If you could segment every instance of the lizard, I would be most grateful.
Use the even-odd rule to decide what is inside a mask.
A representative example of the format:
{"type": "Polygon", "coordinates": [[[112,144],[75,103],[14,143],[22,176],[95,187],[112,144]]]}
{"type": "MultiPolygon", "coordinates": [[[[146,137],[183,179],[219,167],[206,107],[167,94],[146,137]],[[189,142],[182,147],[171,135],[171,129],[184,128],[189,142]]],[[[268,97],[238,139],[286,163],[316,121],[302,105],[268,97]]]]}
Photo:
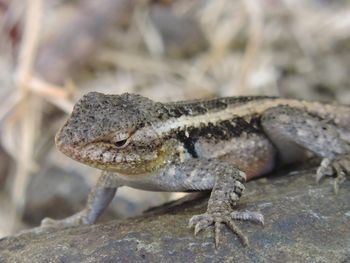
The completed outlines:
{"type": "Polygon", "coordinates": [[[192,217],[189,221],[189,226],[194,229],[194,234],[213,226],[215,245],[219,244],[221,226],[225,225],[239,237],[244,245],[248,245],[248,239],[235,223],[236,220],[250,221],[264,225],[264,216],[258,211],[238,211],[236,207],[244,191],[246,181],[265,175],[283,164],[304,160],[312,155],[320,157],[321,161],[316,173],[316,180],[320,181],[324,176],[333,176],[335,192],[350,172],[350,106],[331,103],[263,96],[228,97],[212,99],[160,103],[137,94],[108,95],[96,92],[90,92],[82,97],[75,105],[69,118],[56,135],[55,142],[58,149],[70,158],[82,163],[102,170],[100,177],[90,193],[85,209],[67,218],[60,220],[45,218],[40,227],[66,227],[81,224],[94,224],[115,196],[117,188],[124,186],[153,191],[211,191],[206,212],[192,217]]]}

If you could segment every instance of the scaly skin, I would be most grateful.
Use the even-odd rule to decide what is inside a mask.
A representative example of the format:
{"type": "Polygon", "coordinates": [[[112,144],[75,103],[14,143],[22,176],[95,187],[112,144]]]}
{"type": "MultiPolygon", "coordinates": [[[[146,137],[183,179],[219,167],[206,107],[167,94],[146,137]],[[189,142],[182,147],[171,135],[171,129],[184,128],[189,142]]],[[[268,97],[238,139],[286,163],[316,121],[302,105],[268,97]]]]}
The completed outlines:
{"type": "Polygon", "coordinates": [[[207,212],[202,215],[194,216],[190,221],[190,226],[195,228],[195,233],[215,224],[215,240],[218,245],[220,234],[220,225],[225,224],[240,237],[244,244],[248,244],[248,240],[235,224],[233,220],[243,220],[257,222],[263,224],[264,220],[260,213],[247,211],[243,212],[236,211],[235,207],[244,190],[245,181],[266,174],[276,167],[278,161],[283,163],[306,159],[308,151],[324,159],[317,173],[318,180],[327,175],[339,175],[335,181],[336,191],[350,169],[350,107],[342,105],[324,104],[316,102],[270,97],[238,97],[179,102],[163,104],[137,95],[128,94],[116,95],[109,95],[93,92],[84,96],[75,106],[71,116],[56,136],[56,144],[58,149],[73,159],[104,171],[98,183],[91,193],[85,210],[62,221],[44,220],[43,226],[55,226],[64,227],[80,223],[87,224],[95,223],[99,216],[111,201],[118,187],[125,185],[142,189],[160,191],[175,191],[212,190],[207,212]]]}

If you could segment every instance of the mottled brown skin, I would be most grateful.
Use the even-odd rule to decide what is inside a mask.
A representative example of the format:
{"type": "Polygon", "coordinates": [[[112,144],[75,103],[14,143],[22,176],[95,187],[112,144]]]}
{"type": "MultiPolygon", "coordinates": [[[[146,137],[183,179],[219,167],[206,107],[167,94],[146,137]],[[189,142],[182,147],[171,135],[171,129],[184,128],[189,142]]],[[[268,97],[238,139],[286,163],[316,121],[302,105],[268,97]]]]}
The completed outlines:
{"type": "Polygon", "coordinates": [[[254,221],[263,224],[263,217],[259,212],[236,211],[235,207],[244,190],[246,180],[266,174],[280,164],[302,160],[311,154],[324,158],[317,172],[317,181],[326,175],[335,175],[335,191],[350,169],[350,108],[347,106],[272,97],[236,97],[207,100],[188,101],[163,104],[138,95],[129,94],[115,95],[105,95],[94,91],[84,96],[75,106],[71,116],[56,136],[56,142],[58,149],[70,157],[80,162],[104,170],[96,186],[91,192],[86,209],[71,217],[60,221],[44,219],[42,227],[64,227],[81,223],[90,225],[95,222],[114,196],[117,188],[124,185],[142,189],[158,191],[179,191],[212,190],[206,214],[191,217],[190,224],[197,233],[211,225],[215,225],[215,242],[219,242],[221,224],[225,224],[240,237],[245,245],[248,241],[235,224],[234,220],[254,221]]]}

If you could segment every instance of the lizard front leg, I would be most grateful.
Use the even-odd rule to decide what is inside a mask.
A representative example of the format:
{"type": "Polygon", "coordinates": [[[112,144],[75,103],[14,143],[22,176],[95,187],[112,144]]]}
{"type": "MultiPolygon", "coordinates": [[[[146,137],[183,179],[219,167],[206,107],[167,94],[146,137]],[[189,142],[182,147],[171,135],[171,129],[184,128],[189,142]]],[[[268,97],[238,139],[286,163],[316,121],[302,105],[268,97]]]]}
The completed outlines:
{"type": "Polygon", "coordinates": [[[60,220],[55,220],[50,218],[46,218],[42,220],[40,227],[44,229],[47,228],[64,228],[81,224],[94,224],[102,213],[107,207],[115,195],[117,188],[114,178],[113,174],[106,172],[102,172],[96,184],[89,194],[88,200],[85,209],[67,218],[60,220]]]}
{"type": "Polygon", "coordinates": [[[195,234],[213,225],[214,225],[215,243],[218,246],[221,233],[220,230],[223,224],[230,228],[242,241],[246,246],[248,243],[248,239],[235,224],[235,220],[241,220],[257,222],[263,224],[264,220],[263,215],[257,212],[242,211],[237,211],[235,207],[244,191],[244,184],[246,180],[245,173],[226,162],[218,159],[200,159],[192,159],[168,168],[165,174],[170,174],[183,182],[185,190],[201,190],[212,189],[206,213],[200,215],[196,215],[191,218],[189,222],[189,226],[194,229],[195,234]]]}
{"type": "Polygon", "coordinates": [[[345,180],[345,176],[350,174],[350,144],[341,133],[340,128],[331,120],[323,119],[315,114],[308,113],[307,111],[284,105],[272,108],[268,110],[263,114],[262,123],[265,132],[273,143],[278,149],[281,159],[285,161],[293,161],[298,156],[303,156],[300,150],[307,150],[313,153],[317,156],[323,157],[321,164],[317,171],[316,178],[317,182],[326,175],[335,175],[334,186],[334,191],[337,192],[340,184],[345,180]]]}

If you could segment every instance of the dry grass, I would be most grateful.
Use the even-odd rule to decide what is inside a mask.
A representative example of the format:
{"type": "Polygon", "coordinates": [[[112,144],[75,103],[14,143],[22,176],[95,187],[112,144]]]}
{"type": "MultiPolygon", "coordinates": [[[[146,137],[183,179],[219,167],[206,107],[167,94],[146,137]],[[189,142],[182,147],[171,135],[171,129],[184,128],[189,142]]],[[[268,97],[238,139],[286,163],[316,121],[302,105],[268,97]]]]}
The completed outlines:
{"type": "MultiPolygon", "coordinates": [[[[50,139],[59,125],[59,117],[55,123],[44,117],[49,112],[70,112],[76,99],[89,90],[97,90],[110,93],[135,92],[163,101],[214,96],[245,94],[262,94],[292,96],[321,99],[339,99],[343,102],[350,102],[349,81],[350,57],[349,53],[350,25],[350,3],[346,1],[334,3],[324,1],[276,0],[256,1],[252,0],[178,1],[173,4],[173,13],[179,15],[189,13],[200,26],[208,43],[207,50],[197,52],[186,58],[167,55],[167,47],[150,14],[150,7],[145,4],[138,6],[132,16],[129,27],[123,30],[116,28],[111,31],[89,62],[64,79],[64,86],[46,81],[36,73],[33,66],[38,53],[38,48],[53,32],[62,30],[62,21],[68,21],[77,8],[60,1],[53,4],[40,0],[28,0],[23,19],[23,37],[19,46],[18,55],[13,73],[1,76],[0,82],[2,86],[0,112],[1,136],[2,146],[12,155],[16,169],[11,173],[10,188],[16,218],[20,218],[26,203],[26,188],[31,176],[41,170],[44,162],[49,159],[43,157],[52,149],[53,143],[50,139]],[[38,150],[38,145],[42,145],[43,138],[46,138],[45,145],[38,150]]],[[[10,72],[12,59],[7,56],[0,56],[0,65],[10,72]]],[[[1,54],[12,53],[11,46],[2,39],[1,44],[1,54]]],[[[10,10],[20,10],[21,1],[12,1],[10,10]]],[[[2,16],[0,22],[5,24],[2,16]]]]}
{"type": "MultiPolygon", "coordinates": [[[[14,86],[15,90],[11,96],[2,107],[1,115],[6,116],[3,126],[3,137],[4,145],[15,161],[17,165],[15,170],[11,193],[12,200],[15,205],[12,213],[13,215],[10,221],[15,225],[10,226],[10,230],[16,227],[18,219],[22,215],[26,200],[26,191],[30,174],[40,169],[34,158],[34,150],[36,143],[42,132],[37,128],[41,126],[43,107],[42,99],[46,97],[54,97],[56,101],[67,97],[67,92],[60,87],[56,87],[41,80],[36,78],[33,68],[34,62],[37,52],[39,41],[39,35],[42,24],[43,6],[42,0],[34,0],[32,1],[27,1],[27,5],[24,22],[23,38],[20,46],[17,64],[14,75],[14,86]]],[[[70,102],[70,107],[65,106],[68,112],[72,107],[70,102]]]]}

